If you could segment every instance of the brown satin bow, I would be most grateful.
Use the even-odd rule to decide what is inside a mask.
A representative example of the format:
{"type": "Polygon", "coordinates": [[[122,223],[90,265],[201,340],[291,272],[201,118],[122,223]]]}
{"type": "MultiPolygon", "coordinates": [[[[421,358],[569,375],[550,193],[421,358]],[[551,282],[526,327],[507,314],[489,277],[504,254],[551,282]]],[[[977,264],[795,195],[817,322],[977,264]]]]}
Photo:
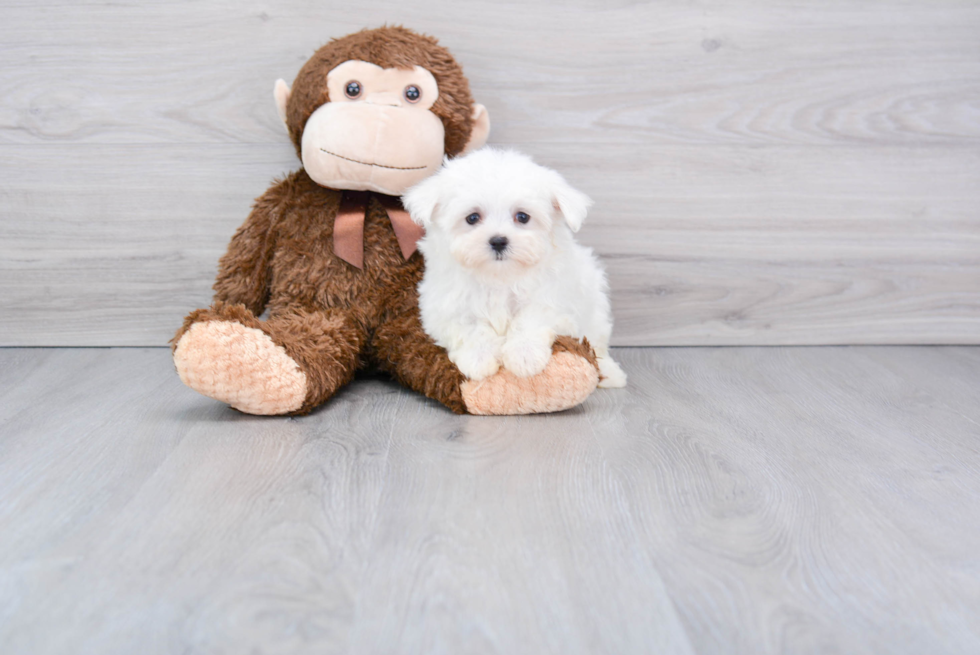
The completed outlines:
{"type": "MultiPolygon", "coordinates": [[[[364,254],[363,235],[366,210],[371,193],[364,191],[344,191],[334,225],[334,253],[343,260],[362,270],[364,254]]],[[[385,210],[391,223],[404,258],[408,259],[416,250],[418,241],[424,234],[424,229],[414,223],[398,198],[379,194],[373,194],[385,210]]]]}

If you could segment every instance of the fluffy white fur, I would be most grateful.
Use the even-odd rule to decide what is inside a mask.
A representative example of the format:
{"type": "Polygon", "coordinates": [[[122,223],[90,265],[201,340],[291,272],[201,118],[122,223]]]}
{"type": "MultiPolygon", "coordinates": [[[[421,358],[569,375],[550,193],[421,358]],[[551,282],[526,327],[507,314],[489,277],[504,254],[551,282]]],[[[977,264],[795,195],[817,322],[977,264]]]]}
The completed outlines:
{"type": "Polygon", "coordinates": [[[570,186],[557,172],[538,165],[521,153],[486,148],[447,162],[441,171],[412,188],[403,198],[403,203],[415,221],[427,229],[419,245],[427,264],[419,290],[423,328],[467,377],[477,381],[495,373],[501,365],[520,377],[534,376],[545,368],[551,356],[551,346],[557,334],[589,339],[598,357],[602,387],[623,387],[627,376],[610,357],[608,349],[612,327],[607,279],[593,251],[575,242],[573,233],[579,230],[593,201],[570,186]],[[479,219],[472,225],[466,221],[475,214],[479,219]],[[500,237],[507,239],[503,248],[500,237]]]}

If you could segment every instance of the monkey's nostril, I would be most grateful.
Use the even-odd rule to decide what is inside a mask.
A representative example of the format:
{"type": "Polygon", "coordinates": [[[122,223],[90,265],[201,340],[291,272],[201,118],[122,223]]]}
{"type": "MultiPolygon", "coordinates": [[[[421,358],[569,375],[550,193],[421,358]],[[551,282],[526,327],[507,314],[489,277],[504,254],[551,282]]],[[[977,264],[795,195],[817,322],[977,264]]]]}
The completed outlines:
{"type": "Polygon", "coordinates": [[[499,253],[503,252],[506,248],[509,242],[508,238],[503,236],[494,236],[489,239],[489,243],[492,248],[495,252],[499,253]]]}

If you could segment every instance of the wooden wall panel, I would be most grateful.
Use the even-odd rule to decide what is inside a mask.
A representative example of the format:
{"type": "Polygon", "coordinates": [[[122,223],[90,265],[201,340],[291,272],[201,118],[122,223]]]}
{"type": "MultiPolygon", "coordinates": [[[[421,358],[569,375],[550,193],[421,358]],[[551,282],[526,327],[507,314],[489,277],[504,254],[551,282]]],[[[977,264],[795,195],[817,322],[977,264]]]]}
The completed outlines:
{"type": "Polygon", "coordinates": [[[388,21],[434,34],[458,56],[494,123],[491,143],[517,147],[558,168],[597,201],[581,239],[601,252],[611,275],[618,345],[889,343],[980,343],[980,5],[972,2],[762,2],[562,3],[534,0],[516,5],[441,0],[408,6],[379,1],[366,8],[333,2],[5,3],[0,10],[0,345],[151,345],[165,343],[187,311],[207,303],[216,263],[231,234],[272,178],[298,166],[273,107],[270,88],[278,76],[290,80],[312,51],[329,38],[388,21]]]}

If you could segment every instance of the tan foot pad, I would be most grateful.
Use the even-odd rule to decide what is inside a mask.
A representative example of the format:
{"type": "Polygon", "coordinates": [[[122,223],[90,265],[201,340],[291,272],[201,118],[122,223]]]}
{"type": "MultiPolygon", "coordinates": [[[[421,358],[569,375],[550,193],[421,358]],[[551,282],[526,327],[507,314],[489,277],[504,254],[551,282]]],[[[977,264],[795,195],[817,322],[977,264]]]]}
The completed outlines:
{"type": "Polygon", "coordinates": [[[306,375],[287,354],[283,348],[275,344],[270,337],[259,329],[246,327],[234,321],[208,321],[193,324],[180,339],[174,351],[174,361],[181,380],[188,386],[202,394],[224,402],[245,413],[261,415],[285,414],[301,408],[306,395],[306,375]]]}
{"type": "Polygon", "coordinates": [[[481,381],[465,381],[461,386],[463,399],[469,412],[478,415],[518,415],[561,411],[579,405],[596,389],[599,377],[596,367],[583,357],[569,352],[556,352],[543,372],[533,377],[521,378],[504,369],[481,381]]]}

